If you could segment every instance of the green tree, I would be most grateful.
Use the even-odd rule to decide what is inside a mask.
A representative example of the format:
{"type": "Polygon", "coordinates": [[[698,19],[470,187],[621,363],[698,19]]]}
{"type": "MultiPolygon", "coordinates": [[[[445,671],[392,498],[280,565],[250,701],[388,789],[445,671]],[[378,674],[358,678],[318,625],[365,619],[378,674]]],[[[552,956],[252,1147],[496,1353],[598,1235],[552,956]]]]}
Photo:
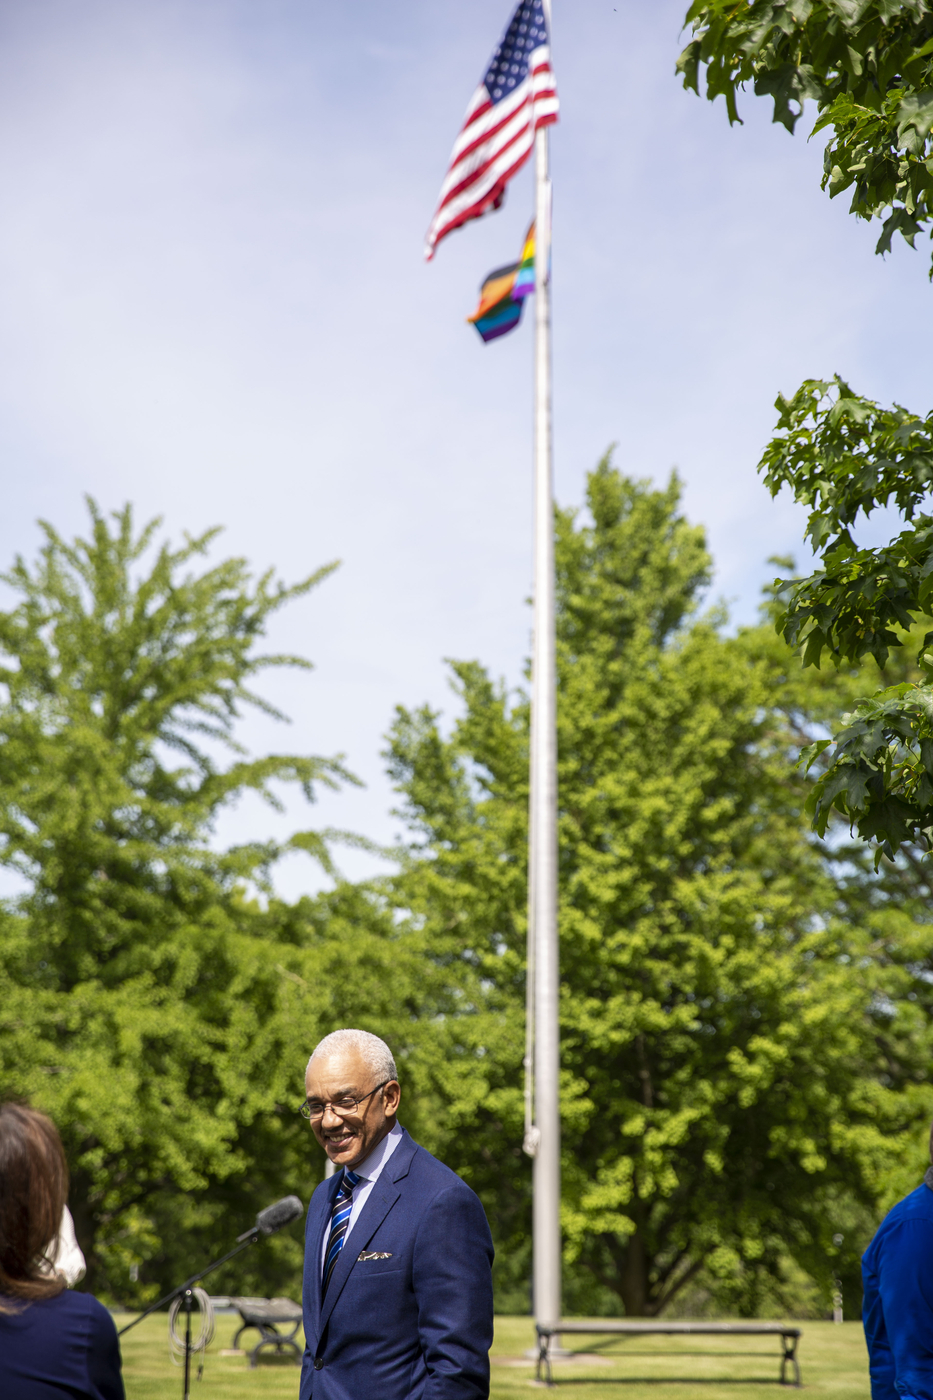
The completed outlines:
{"type": "MultiPolygon", "coordinates": [[[[282,718],[252,687],[259,672],[270,666],[308,666],[304,660],[255,651],[272,613],[325,578],[333,564],[289,588],[267,574],[255,581],[240,558],[196,570],[217,534],[210,532],[177,548],[155,544],[157,520],[136,533],[129,506],[108,521],[91,502],[91,537],[66,543],[49,524],[35,565],[18,559],[2,579],[15,598],[0,618],[0,864],[18,876],[25,892],[4,905],[0,946],[0,1069],[4,1090],[28,1094],[62,1129],[73,1173],[73,1208],[92,1286],[125,1298],[141,1262],[155,1279],[176,1267],[197,1221],[231,1235],[230,1221],[217,1221],[224,1182],[273,1184],[289,1173],[269,1165],[295,1153],[297,1126],[272,1112],[307,1038],[289,1042],[287,1007],[314,951],[312,937],[296,935],[302,919],[248,900],[248,887],[269,891],[270,868],[283,848],[269,841],[216,850],[210,839],[217,814],[248,790],[279,806],[278,785],[296,785],[311,799],[315,785],[349,779],[339,760],[280,755],[248,760],[235,739],[235,724],[247,705],[282,718]]],[[[328,860],[322,836],[305,830],[285,844],[328,860]]],[[[244,1189],[239,1200],[249,1219],[258,1204],[244,1189]]],[[[318,993],[316,1017],[328,1015],[326,993],[318,993]]]]}
{"type": "Polygon", "coordinates": [[[699,92],[699,71],[705,67],[707,98],[725,97],[730,123],[738,122],[736,90],[751,82],[755,93],[773,98],[775,120],[793,132],[807,98],[816,102],[819,115],[813,131],[832,131],[825,153],[822,186],[833,196],[852,188],[851,212],[864,219],[881,218],[884,224],[875,252],[887,252],[897,231],[911,244],[933,217],[933,177],[930,166],[933,119],[933,6],[926,0],[720,0],[695,0],[685,16],[694,36],[677,61],[686,88],[699,92]]]}
{"type": "MultiPolygon", "coordinates": [[[[705,67],[707,98],[725,97],[730,122],[737,122],[736,89],[751,81],[756,93],[773,97],[775,119],[793,131],[807,98],[816,101],[819,115],[813,131],[832,129],[822,184],[832,195],[854,186],[851,213],[885,219],[876,252],[886,252],[896,230],[910,242],[933,217],[933,6],[925,0],[749,0],[696,0],[686,15],[694,36],[677,63],[686,87],[698,92],[700,68],[705,67]]],[[[785,599],[775,623],[791,646],[801,648],[805,665],[819,665],[824,651],[836,666],[861,663],[867,654],[883,669],[890,650],[904,645],[916,624],[933,612],[928,568],[933,522],[927,508],[933,474],[933,416],[921,417],[896,404],[889,409],[856,394],[838,375],[833,383],[808,379],[793,396],[778,395],[779,426],[759,465],[773,495],[786,485],[811,510],[806,535],[821,565],[807,578],[778,582],[785,599]],[[908,527],[880,549],[861,547],[853,531],[880,506],[895,505],[908,527]]],[[[832,739],[816,738],[803,757],[811,765],[834,743],[831,762],[819,763],[809,805],[815,829],[823,836],[834,811],[875,844],[878,862],[901,851],[928,851],[933,823],[933,632],[919,637],[918,674],[858,698],[832,739]]]]}
{"type": "MultiPolygon", "coordinates": [[[[822,812],[829,838],[818,847],[834,881],[837,915],[867,933],[872,956],[883,971],[886,988],[876,1004],[890,1013],[875,1020],[878,1048],[887,1084],[925,1103],[933,1024],[933,878],[925,841],[903,840],[895,858],[850,831],[850,818],[836,806],[822,812]]],[[[761,625],[743,632],[742,644],[765,669],[771,708],[790,742],[790,754],[808,752],[810,780],[820,780],[834,763],[833,746],[824,744],[827,732],[838,725],[839,712],[856,712],[867,691],[894,693],[923,681],[916,659],[918,648],[933,619],[921,618],[911,634],[899,633],[904,645],[892,647],[880,668],[872,654],[822,669],[800,665],[800,648],[789,648],[773,624],[782,620],[784,607],[773,594],[761,625]]],[[[925,1147],[918,1136],[918,1149],[889,1178],[882,1203],[891,1204],[915,1184],[920,1168],[925,1166],[925,1147]]],[[[770,561],[792,571],[793,560],[777,559],[770,561]]],[[[816,806],[812,793],[807,806],[816,806]]]]}
{"type": "MultiPolygon", "coordinates": [[[[816,1277],[825,1273],[834,1233],[845,1227],[851,1277],[858,1240],[885,1189],[886,1176],[916,1136],[917,1105],[888,1074],[883,1042],[890,1019],[884,972],[863,932],[838,917],[838,892],[801,818],[806,784],[787,773],[793,735],[771,699],[769,661],[745,638],[725,638],[720,617],[695,614],[711,566],[701,532],[679,515],[677,481],[661,491],[625,479],[605,460],[588,481],[588,521],[563,510],[557,516],[563,1177],[568,1306],[654,1315],[702,1275],[741,1311],[752,1311],[789,1254],[816,1277]]],[[[413,918],[428,960],[461,986],[459,1011],[436,1028],[440,1051],[433,1069],[434,1143],[482,1195],[502,1249],[500,1286],[515,1306],[528,1252],[528,1165],[521,1158],[528,712],[524,697],[511,698],[474,662],[453,666],[463,713],[446,737],[435,712],[400,710],[391,736],[390,765],[411,833],[407,856],[390,895],[413,918]]]]}
{"type": "Polygon", "coordinates": [[[779,428],[758,465],[773,496],[786,485],[810,511],[806,533],[820,564],[808,577],[777,581],[780,600],[775,625],[806,666],[819,666],[825,653],[836,667],[854,667],[875,693],[856,697],[833,738],[819,737],[804,750],[804,762],[811,764],[832,748],[831,761],[822,763],[808,803],[816,830],[823,835],[834,810],[876,845],[877,861],[903,850],[928,852],[933,818],[933,631],[929,630],[933,608],[929,562],[933,532],[929,501],[933,471],[933,415],[921,418],[896,405],[890,410],[854,393],[838,376],[834,383],[807,380],[790,400],[778,396],[779,428]],[[856,531],[879,507],[894,506],[906,527],[886,544],[873,548],[858,544],[856,531]],[[901,663],[896,681],[882,675],[891,654],[908,648],[910,664],[901,663]],[[867,657],[876,664],[867,670],[861,665],[867,657]]]}

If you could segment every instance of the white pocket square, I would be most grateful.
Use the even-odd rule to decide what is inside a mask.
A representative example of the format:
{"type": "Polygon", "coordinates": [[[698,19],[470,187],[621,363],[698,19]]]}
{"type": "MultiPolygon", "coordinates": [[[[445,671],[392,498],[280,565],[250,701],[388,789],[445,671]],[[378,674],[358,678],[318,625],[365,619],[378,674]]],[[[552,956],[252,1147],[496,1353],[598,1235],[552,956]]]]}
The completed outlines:
{"type": "Polygon", "coordinates": [[[393,1257],[392,1253],[388,1252],[372,1252],[363,1250],[358,1256],[357,1262],[363,1261],[387,1259],[393,1257]]]}

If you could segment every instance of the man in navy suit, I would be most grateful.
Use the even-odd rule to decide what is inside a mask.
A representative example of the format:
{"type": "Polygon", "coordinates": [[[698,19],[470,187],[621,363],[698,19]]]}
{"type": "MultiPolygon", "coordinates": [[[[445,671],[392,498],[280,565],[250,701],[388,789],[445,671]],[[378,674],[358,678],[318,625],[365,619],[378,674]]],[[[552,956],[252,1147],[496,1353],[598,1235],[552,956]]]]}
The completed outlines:
{"type": "Polygon", "coordinates": [[[299,1400],[447,1400],[487,1400],[489,1393],[489,1350],[493,1333],[492,1241],[481,1202],[459,1177],[413,1141],[396,1120],[401,1094],[392,1053],[380,1038],[359,1030],[340,1030],[326,1037],[316,1048],[307,1067],[303,1111],[326,1155],[338,1170],[314,1191],[307,1218],[303,1298],[305,1345],[299,1400]]]}

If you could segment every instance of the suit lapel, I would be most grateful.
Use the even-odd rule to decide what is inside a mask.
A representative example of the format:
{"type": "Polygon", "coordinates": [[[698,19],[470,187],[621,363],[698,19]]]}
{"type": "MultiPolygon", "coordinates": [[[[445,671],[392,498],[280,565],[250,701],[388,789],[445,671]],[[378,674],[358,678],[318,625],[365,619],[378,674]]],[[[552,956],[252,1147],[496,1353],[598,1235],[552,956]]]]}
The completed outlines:
{"type": "Polygon", "coordinates": [[[321,1192],[313,1213],[309,1218],[307,1238],[307,1248],[311,1251],[310,1272],[312,1283],[312,1317],[319,1319],[321,1308],[322,1262],[321,1258],[325,1232],[329,1226],[335,1199],[340,1187],[341,1173],[336,1173],[329,1183],[327,1189],[321,1192]]]}
{"type": "MultiPolygon", "coordinates": [[[[401,1194],[396,1182],[407,1174],[416,1147],[407,1132],[403,1130],[403,1138],[380,1174],[337,1260],[320,1314],[320,1331],[323,1332],[337,1299],[347,1280],[360,1252],[366,1248],[375,1233],[401,1194]]],[[[320,1268],[318,1274],[318,1299],[320,1296],[320,1268]]]]}

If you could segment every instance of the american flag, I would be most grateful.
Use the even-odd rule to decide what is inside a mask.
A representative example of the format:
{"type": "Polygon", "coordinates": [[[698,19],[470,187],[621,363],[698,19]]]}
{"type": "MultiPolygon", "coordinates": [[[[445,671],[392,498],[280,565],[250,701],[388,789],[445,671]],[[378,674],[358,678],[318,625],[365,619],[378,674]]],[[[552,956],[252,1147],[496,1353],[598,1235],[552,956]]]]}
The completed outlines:
{"type": "Polygon", "coordinates": [[[426,237],[425,257],[430,260],[440,239],[465,223],[501,206],[507,184],[531,154],[537,129],[557,121],[558,99],[550,62],[548,29],[542,0],[520,0],[508,27],[468,108],[464,123],[456,141],[436,211],[426,237]]]}

